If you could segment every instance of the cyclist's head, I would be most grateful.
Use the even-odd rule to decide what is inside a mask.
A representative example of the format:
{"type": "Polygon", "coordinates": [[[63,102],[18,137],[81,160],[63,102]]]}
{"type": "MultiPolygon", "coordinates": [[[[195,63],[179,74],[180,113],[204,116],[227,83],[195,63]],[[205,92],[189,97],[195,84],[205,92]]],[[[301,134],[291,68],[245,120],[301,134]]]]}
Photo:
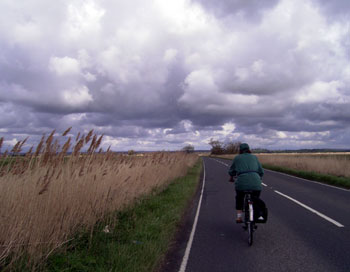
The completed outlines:
{"type": "Polygon", "coordinates": [[[240,154],[245,153],[251,153],[249,145],[246,143],[241,143],[240,146],[240,154]]]}

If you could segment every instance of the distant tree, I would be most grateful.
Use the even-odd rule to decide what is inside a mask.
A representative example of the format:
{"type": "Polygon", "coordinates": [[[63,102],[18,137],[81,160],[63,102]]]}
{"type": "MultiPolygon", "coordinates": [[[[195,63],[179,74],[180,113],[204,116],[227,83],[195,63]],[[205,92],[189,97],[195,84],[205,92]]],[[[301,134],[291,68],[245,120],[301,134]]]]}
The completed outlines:
{"type": "Polygon", "coordinates": [[[211,149],[211,154],[224,154],[224,150],[223,143],[217,140],[214,140],[212,137],[209,142],[209,146],[210,144],[212,148],[211,149]]]}
{"type": "Polygon", "coordinates": [[[195,148],[194,147],[193,145],[190,144],[186,145],[186,146],[182,148],[182,152],[183,151],[187,153],[193,153],[195,148]]]}
{"type": "Polygon", "coordinates": [[[211,145],[211,154],[217,154],[215,155],[224,154],[235,154],[239,153],[239,150],[241,142],[234,142],[232,141],[224,143],[218,140],[214,140],[212,137],[209,142],[209,145],[211,145]]]}
{"type": "Polygon", "coordinates": [[[261,148],[256,148],[251,150],[253,151],[251,152],[256,153],[271,153],[271,151],[267,149],[261,148]]]}
{"type": "Polygon", "coordinates": [[[135,151],[133,150],[128,150],[128,155],[134,155],[135,153],[135,151]]]}
{"type": "Polygon", "coordinates": [[[231,141],[231,142],[226,143],[224,147],[224,153],[227,154],[235,154],[239,153],[239,150],[241,142],[235,142],[231,141]]]}

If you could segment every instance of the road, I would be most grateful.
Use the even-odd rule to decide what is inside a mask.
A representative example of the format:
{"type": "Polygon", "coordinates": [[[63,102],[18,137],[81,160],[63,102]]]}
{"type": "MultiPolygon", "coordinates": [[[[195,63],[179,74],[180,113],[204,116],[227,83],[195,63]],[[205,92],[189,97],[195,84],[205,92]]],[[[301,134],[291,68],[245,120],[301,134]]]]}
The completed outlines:
{"type": "Polygon", "coordinates": [[[263,181],[264,185],[261,197],[266,203],[269,209],[269,219],[267,224],[260,224],[254,235],[254,243],[252,247],[248,247],[247,234],[240,224],[235,223],[234,207],[235,201],[234,184],[227,182],[228,177],[227,173],[230,161],[221,159],[204,158],[205,172],[204,186],[200,205],[198,211],[198,222],[194,218],[195,227],[191,227],[193,240],[186,239],[187,253],[182,245],[181,254],[182,258],[178,263],[182,262],[181,268],[177,267],[177,271],[185,272],[244,271],[328,271],[350,271],[350,191],[336,188],[308,181],[272,171],[266,170],[263,181]]]}

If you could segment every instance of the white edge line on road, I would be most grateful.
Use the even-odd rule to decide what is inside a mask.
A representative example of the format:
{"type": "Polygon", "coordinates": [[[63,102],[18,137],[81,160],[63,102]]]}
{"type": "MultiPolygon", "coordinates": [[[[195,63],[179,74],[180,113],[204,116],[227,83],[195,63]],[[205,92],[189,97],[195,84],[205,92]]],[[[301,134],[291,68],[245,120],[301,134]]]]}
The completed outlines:
{"type": "Polygon", "coordinates": [[[293,198],[280,192],[276,190],[274,190],[276,193],[294,202],[308,210],[316,214],[326,220],[330,222],[339,227],[343,227],[345,226],[340,223],[321,213],[308,206],[293,198]]]}
{"type": "Polygon", "coordinates": [[[309,180],[295,176],[291,175],[285,173],[272,170],[268,169],[266,169],[264,168],[265,171],[268,171],[278,173],[282,175],[283,175],[295,178],[301,180],[309,182],[320,185],[330,187],[336,189],[345,191],[350,192],[350,190],[348,189],[341,188],[336,186],[334,186],[320,182],[309,180]]]}
{"type": "Polygon", "coordinates": [[[202,199],[205,183],[205,164],[203,159],[203,161],[204,173],[202,186],[201,193],[198,205],[194,222],[192,228],[191,232],[186,248],[179,271],[180,272],[185,272],[188,260],[193,241],[196,228],[198,220],[200,210],[201,206],[202,199]]]}
{"type": "MultiPolygon", "coordinates": [[[[342,224],[319,212],[308,206],[291,197],[280,192],[276,190],[274,190],[276,193],[281,195],[305,208],[321,217],[330,222],[334,224],[339,227],[345,227],[342,224]]],[[[350,190],[345,189],[330,185],[318,182],[305,179],[294,176],[284,173],[267,169],[263,169],[265,170],[278,173],[284,175],[288,176],[305,181],[306,181],[321,185],[349,192],[350,190]]],[[[213,159],[216,161],[226,166],[230,166],[216,159],[213,159]]],[[[262,183],[263,186],[268,186],[264,183],[262,183]]]]}
{"type": "MultiPolygon", "coordinates": [[[[336,189],[348,192],[350,192],[350,190],[348,189],[343,188],[327,184],[320,182],[310,180],[302,178],[288,174],[281,172],[276,171],[264,168],[264,171],[268,171],[278,173],[282,175],[288,176],[291,177],[308,182],[309,182],[320,185],[333,188],[336,189]]],[[[216,159],[213,159],[216,161],[224,165],[228,166],[230,166],[216,159]]]]}

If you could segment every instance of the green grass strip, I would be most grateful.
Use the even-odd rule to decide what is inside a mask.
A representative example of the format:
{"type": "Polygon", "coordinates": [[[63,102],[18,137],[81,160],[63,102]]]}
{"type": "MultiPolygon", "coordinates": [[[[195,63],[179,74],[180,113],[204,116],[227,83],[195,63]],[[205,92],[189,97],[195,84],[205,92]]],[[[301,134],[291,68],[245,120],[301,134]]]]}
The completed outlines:
{"type": "Polygon", "coordinates": [[[266,164],[262,164],[263,168],[285,173],[295,176],[303,178],[314,181],[316,181],[336,186],[348,189],[350,189],[350,178],[342,177],[340,177],[312,172],[297,170],[292,169],[284,167],[277,166],[266,164]]]}
{"type": "Polygon", "coordinates": [[[74,241],[67,252],[57,253],[51,256],[48,261],[44,271],[115,271],[132,272],[153,271],[158,268],[165,256],[181,219],[190,201],[194,195],[198,184],[201,167],[202,167],[200,159],[197,164],[191,169],[185,177],[177,179],[168,186],[164,191],[155,193],[142,199],[134,206],[124,211],[115,214],[117,221],[115,228],[109,233],[102,232],[108,222],[102,222],[96,226],[91,239],[89,232],[81,234],[74,241]]]}

